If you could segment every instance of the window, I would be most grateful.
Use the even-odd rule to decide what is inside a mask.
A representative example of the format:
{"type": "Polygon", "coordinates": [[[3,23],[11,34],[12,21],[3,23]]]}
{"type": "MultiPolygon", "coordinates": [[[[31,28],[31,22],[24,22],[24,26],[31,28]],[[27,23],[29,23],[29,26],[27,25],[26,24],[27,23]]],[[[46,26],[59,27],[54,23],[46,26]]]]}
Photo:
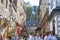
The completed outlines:
{"type": "Polygon", "coordinates": [[[60,21],[60,18],[56,19],[59,21],[60,21]]]}
{"type": "Polygon", "coordinates": [[[40,0],[39,3],[41,6],[42,1],[43,0],[40,0]]]}
{"type": "Polygon", "coordinates": [[[54,0],[51,0],[51,9],[52,9],[54,5],[53,4],[54,0]]]}
{"type": "Polygon", "coordinates": [[[16,12],[18,11],[16,10],[17,8],[17,0],[13,0],[13,7],[16,12]]]}
{"type": "Polygon", "coordinates": [[[57,24],[60,25],[60,23],[57,24]]]}
{"type": "Polygon", "coordinates": [[[58,15],[57,18],[60,18],[60,15],[58,15]]]}
{"type": "Polygon", "coordinates": [[[57,0],[57,4],[56,2],[57,6],[60,6],[60,0],[57,0]]]}
{"type": "Polygon", "coordinates": [[[2,5],[3,4],[3,0],[1,0],[2,5]]]}
{"type": "Polygon", "coordinates": [[[11,2],[12,2],[12,0],[8,0],[11,2]]]}
{"type": "Polygon", "coordinates": [[[60,36],[60,32],[58,32],[59,37],[60,36]]]}
{"type": "Polygon", "coordinates": [[[17,5],[17,0],[14,0],[13,3],[16,7],[17,5]]]}
{"type": "Polygon", "coordinates": [[[60,31],[60,28],[57,29],[60,31]]]}
{"type": "Polygon", "coordinates": [[[8,0],[6,0],[6,9],[8,5],[8,0]]]}

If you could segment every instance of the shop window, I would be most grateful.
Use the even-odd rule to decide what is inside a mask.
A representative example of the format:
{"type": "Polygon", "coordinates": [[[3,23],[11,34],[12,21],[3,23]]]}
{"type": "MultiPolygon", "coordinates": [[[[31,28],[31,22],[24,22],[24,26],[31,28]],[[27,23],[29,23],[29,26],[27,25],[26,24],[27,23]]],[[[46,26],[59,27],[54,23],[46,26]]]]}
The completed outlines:
{"type": "Polygon", "coordinates": [[[18,11],[16,10],[17,8],[17,0],[13,0],[13,7],[16,12],[18,11]]]}
{"type": "Polygon", "coordinates": [[[60,0],[57,0],[57,4],[56,2],[57,6],[60,6],[60,0]]]}
{"type": "Polygon", "coordinates": [[[56,19],[59,21],[60,21],[60,18],[56,19]]]}
{"type": "Polygon", "coordinates": [[[54,0],[51,0],[51,8],[52,10],[54,3],[53,5],[54,0]]]}

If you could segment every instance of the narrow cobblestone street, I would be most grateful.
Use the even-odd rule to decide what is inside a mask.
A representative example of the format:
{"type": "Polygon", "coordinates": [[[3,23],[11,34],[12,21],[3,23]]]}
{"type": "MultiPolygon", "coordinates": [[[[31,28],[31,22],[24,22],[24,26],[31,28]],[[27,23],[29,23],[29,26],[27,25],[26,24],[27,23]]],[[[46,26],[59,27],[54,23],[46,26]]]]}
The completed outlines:
{"type": "Polygon", "coordinates": [[[0,0],[0,40],[60,40],[60,0],[0,0]]]}

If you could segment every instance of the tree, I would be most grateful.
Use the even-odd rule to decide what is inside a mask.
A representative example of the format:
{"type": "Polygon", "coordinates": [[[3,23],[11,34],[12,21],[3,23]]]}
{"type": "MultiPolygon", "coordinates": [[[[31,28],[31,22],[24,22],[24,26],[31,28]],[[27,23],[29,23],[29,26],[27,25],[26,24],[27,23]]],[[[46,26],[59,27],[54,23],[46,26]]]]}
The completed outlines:
{"type": "Polygon", "coordinates": [[[37,22],[38,17],[38,13],[36,12],[34,16],[34,18],[37,22]]]}
{"type": "Polygon", "coordinates": [[[37,9],[36,8],[34,18],[37,22],[38,18],[38,6],[37,9]]]}
{"type": "Polygon", "coordinates": [[[26,10],[26,14],[27,12],[26,16],[26,20],[29,20],[32,12],[32,9],[30,5],[27,5],[26,10]]]}

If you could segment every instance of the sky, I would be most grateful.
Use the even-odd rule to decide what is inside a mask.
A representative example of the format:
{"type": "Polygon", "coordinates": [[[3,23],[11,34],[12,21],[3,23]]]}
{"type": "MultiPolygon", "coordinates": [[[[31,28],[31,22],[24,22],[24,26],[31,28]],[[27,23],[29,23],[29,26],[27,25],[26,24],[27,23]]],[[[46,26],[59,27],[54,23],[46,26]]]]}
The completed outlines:
{"type": "Polygon", "coordinates": [[[30,1],[28,2],[32,5],[30,6],[39,6],[39,0],[23,0],[26,2],[27,2],[30,1]]]}

